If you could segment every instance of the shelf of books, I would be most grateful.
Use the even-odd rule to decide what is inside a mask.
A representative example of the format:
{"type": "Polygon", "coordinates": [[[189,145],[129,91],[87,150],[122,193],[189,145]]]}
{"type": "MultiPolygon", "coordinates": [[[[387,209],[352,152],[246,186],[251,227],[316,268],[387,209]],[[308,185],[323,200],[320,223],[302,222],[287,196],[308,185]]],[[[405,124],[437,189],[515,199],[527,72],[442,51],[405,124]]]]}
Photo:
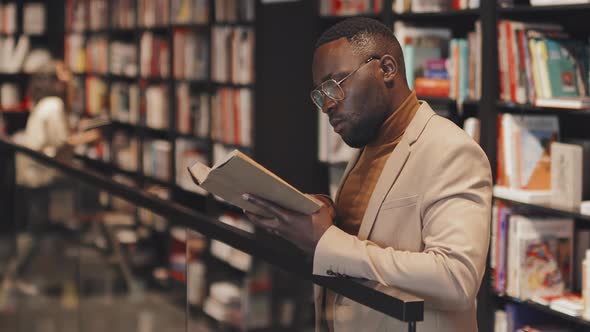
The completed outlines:
{"type": "Polygon", "coordinates": [[[51,54],[47,38],[47,26],[52,20],[47,13],[46,3],[40,2],[5,1],[0,1],[0,16],[2,20],[0,27],[0,44],[2,49],[0,69],[0,135],[10,135],[24,127],[29,109],[31,107],[26,90],[30,74],[36,71],[49,61],[51,54]]]}
{"type": "Polygon", "coordinates": [[[584,295],[582,265],[586,250],[590,248],[589,233],[585,225],[590,219],[588,208],[589,191],[590,137],[587,127],[590,108],[589,90],[590,82],[588,69],[589,57],[588,21],[581,18],[590,16],[590,6],[579,1],[563,1],[561,5],[541,0],[531,0],[497,8],[497,63],[498,99],[494,108],[496,112],[495,151],[488,151],[488,155],[495,154],[495,179],[490,264],[494,294],[503,302],[497,309],[495,316],[496,330],[506,331],[506,324],[520,328],[526,325],[539,326],[549,322],[539,322],[540,313],[549,313],[562,320],[553,321],[567,331],[588,327],[590,323],[581,317],[588,317],[582,304],[584,295]],[[543,279],[547,282],[539,283],[534,281],[543,279]],[[562,321],[573,323],[569,326],[562,321]]]}
{"type": "MultiPolygon", "coordinates": [[[[216,201],[194,183],[186,168],[197,161],[211,165],[235,148],[251,155],[254,150],[252,118],[255,101],[255,32],[256,0],[96,0],[90,1],[68,0],[66,6],[66,26],[65,45],[66,63],[75,74],[77,89],[76,111],[82,117],[96,116],[109,118],[112,123],[104,142],[79,149],[80,159],[116,175],[117,179],[135,184],[158,196],[201,211],[231,226],[253,233],[253,227],[238,210],[228,207],[225,203],[216,201]]],[[[223,322],[243,299],[261,301],[269,298],[269,287],[248,289],[251,279],[255,280],[255,270],[261,268],[248,255],[216,240],[205,246],[207,253],[192,260],[185,256],[184,248],[202,241],[197,234],[172,227],[162,218],[140,208],[137,214],[141,222],[170,237],[174,245],[170,248],[168,276],[185,285],[191,307],[211,317],[218,323],[247,330],[269,326],[270,311],[258,319],[258,326],[250,326],[247,319],[231,322],[223,322]],[[239,277],[215,277],[221,265],[238,272],[239,277]],[[192,292],[193,283],[204,278],[208,281],[192,292]]],[[[114,209],[124,204],[115,199],[114,209]]]]}

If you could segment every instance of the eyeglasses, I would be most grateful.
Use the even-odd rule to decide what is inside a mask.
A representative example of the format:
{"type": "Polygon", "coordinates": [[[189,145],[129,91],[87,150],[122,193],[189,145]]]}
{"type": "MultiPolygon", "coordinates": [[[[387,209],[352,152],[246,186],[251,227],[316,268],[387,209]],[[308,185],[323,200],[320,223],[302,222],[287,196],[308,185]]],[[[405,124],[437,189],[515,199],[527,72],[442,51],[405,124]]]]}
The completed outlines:
{"type": "Polygon", "coordinates": [[[366,64],[376,59],[380,59],[380,57],[373,56],[366,60],[353,71],[340,80],[330,79],[321,83],[319,87],[311,91],[310,95],[313,102],[318,108],[320,111],[324,105],[324,95],[335,101],[339,101],[344,99],[345,95],[341,85],[345,80],[351,76],[366,64]]]}

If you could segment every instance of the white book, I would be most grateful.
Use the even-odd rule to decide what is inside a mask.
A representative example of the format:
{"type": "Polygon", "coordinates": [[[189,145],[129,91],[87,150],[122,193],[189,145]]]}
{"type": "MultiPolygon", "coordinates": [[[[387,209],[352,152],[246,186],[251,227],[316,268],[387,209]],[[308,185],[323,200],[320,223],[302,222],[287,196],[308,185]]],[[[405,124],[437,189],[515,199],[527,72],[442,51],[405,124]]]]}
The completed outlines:
{"type": "Polygon", "coordinates": [[[494,186],[493,192],[494,196],[501,198],[517,201],[525,203],[536,204],[550,204],[551,202],[552,194],[551,190],[526,190],[510,188],[502,186],[494,186]]]}
{"type": "Polygon", "coordinates": [[[578,208],[582,200],[583,154],[583,149],[580,145],[555,142],[551,144],[551,183],[552,197],[551,202],[558,206],[562,206],[566,208],[578,208]]]}

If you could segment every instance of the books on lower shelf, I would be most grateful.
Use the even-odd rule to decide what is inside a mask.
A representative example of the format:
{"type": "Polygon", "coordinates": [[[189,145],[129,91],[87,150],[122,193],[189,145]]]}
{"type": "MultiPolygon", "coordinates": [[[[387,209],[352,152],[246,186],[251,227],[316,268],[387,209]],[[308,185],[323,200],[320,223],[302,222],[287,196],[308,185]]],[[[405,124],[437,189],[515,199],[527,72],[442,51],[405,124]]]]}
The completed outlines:
{"type": "Polygon", "coordinates": [[[558,318],[553,317],[549,315],[540,314],[536,309],[512,303],[507,303],[505,309],[506,310],[497,310],[495,313],[494,332],[573,332],[574,329],[567,327],[563,327],[563,321],[558,318]]]}
{"type": "Polygon", "coordinates": [[[333,0],[319,0],[319,13],[323,16],[340,16],[363,15],[372,14],[377,15],[381,13],[383,5],[383,0],[355,0],[351,1],[333,0]]]}
{"type": "Polygon", "coordinates": [[[310,214],[318,210],[322,204],[317,199],[304,194],[258,163],[236,149],[211,167],[201,163],[196,163],[188,169],[195,183],[211,193],[221,197],[227,202],[238,207],[259,215],[268,216],[268,212],[250,203],[242,198],[242,194],[247,193],[272,201],[288,209],[302,213],[310,214]]]}
{"type": "Polygon", "coordinates": [[[580,294],[572,293],[567,293],[563,294],[550,296],[538,296],[531,298],[532,301],[547,306],[551,309],[561,313],[575,317],[581,316],[583,309],[582,298],[580,294]]]}
{"type": "Polygon", "coordinates": [[[519,214],[515,213],[513,209],[501,203],[495,203],[493,209],[491,247],[490,251],[493,280],[493,287],[496,292],[525,300],[535,298],[562,295],[572,290],[573,276],[572,267],[573,263],[574,223],[572,219],[565,218],[541,217],[519,214]]]}

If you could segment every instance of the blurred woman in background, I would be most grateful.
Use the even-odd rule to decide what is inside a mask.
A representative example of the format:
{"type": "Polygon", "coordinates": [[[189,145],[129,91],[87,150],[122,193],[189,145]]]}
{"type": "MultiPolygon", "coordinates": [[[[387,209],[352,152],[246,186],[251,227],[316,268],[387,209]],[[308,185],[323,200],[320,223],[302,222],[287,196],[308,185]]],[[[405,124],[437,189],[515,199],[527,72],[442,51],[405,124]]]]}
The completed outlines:
{"type": "MultiPolygon", "coordinates": [[[[14,142],[43,153],[49,156],[64,159],[70,159],[73,153],[73,146],[91,143],[101,139],[101,132],[97,129],[79,132],[73,131],[68,120],[70,107],[73,94],[71,87],[72,75],[61,61],[51,61],[31,76],[27,93],[32,102],[32,108],[24,130],[16,133],[13,137],[14,142]]],[[[29,187],[38,187],[50,183],[55,176],[55,171],[36,163],[31,159],[23,155],[17,155],[17,183],[29,187]]]]}

